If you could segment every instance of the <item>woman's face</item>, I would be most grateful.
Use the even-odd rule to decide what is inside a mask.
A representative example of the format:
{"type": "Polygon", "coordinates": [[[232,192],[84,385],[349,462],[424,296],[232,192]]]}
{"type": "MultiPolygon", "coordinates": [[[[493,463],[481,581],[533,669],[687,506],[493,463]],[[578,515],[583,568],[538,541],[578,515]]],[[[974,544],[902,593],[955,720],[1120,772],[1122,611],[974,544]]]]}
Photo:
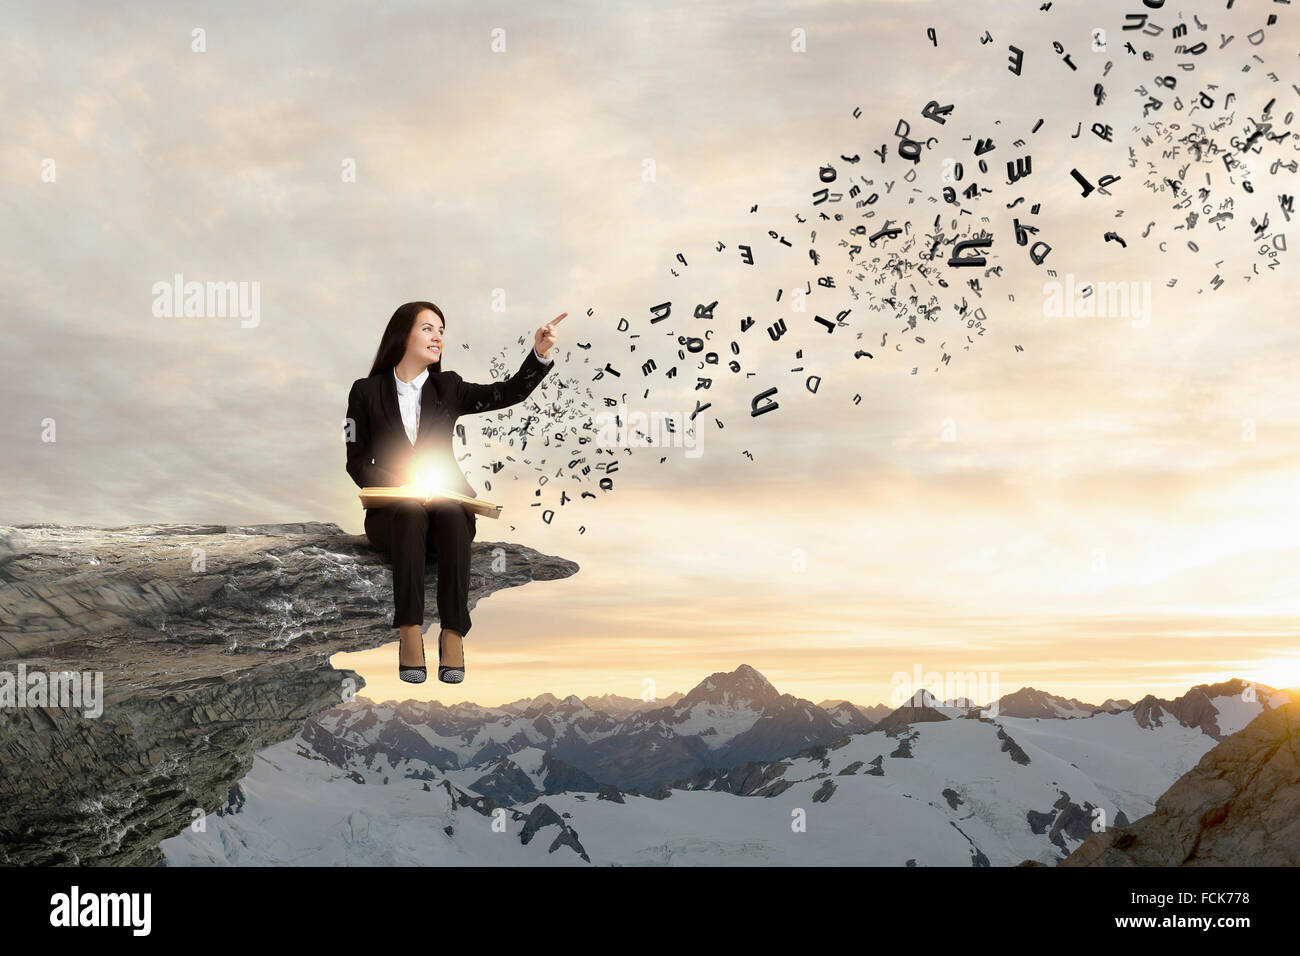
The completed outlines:
{"type": "Polygon", "coordinates": [[[406,343],[406,355],[416,357],[426,364],[433,364],[440,360],[443,342],[443,323],[437,314],[425,308],[416,317],[406,343]]]}

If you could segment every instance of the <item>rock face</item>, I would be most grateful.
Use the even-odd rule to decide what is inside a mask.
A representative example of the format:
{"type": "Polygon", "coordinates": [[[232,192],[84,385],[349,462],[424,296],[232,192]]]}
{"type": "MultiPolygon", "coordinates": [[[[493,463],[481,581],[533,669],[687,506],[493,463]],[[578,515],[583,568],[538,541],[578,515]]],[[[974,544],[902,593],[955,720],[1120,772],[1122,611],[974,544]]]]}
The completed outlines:
{"type": "MultiPolygon", "coordinates": [[[[44,525],[0,526],[0,864],[142,865],[161,862],[157,844],[226,802],[232,786],[250,771],[254,752],[296,735],[306,719],[350,698],[364,683],[355,672],[332,669],[330,655],[392,643],[392,577],[387,556],[372,550],[364,535],[348,535],[332,522],[246,526],[146,525],[106,529],[44,525]],[[64,671],[102,675],[102,711],[42,698],[31,690],[33,675],[64,671]]],[[[500,589],[572,576],[576,563],[509,542],[473,542],[469,605],[500,589]]],[[[427,571],[426,625],[435,618],[436,569],[427,571]]]]}
{"type": "Polygon", "coordinates": [[[1127,827],[1116,827],[1088,838],[1059,866],[1300,866],[1300,703],[1292,703],[1263,712],[1241,731],[1226,738],[1203,756],[1198,765],[1173,784],[1157,801],[1155,811],[1127,827]]]}

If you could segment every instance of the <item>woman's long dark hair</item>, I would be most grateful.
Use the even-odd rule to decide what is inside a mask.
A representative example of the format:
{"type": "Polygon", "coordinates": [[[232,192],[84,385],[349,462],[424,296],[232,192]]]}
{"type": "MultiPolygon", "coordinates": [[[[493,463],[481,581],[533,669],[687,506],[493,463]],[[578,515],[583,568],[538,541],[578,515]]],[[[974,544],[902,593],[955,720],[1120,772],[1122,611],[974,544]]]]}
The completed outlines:
{"type": "MultiPolygon", "coordinates": [[[[394,368],[402,359],[405,352],[406,342],[418,314],[426,309],[434,312],[443,322],[445,330],[445,318],[440,308],[434,303],[425,301],[407,302],[398,307],[390,319],[383,334],[369,375],[394,368]]],[[[430,373],[437,373],[441,371],[441,354],[438,361],[429,365],[430,373]]]]}

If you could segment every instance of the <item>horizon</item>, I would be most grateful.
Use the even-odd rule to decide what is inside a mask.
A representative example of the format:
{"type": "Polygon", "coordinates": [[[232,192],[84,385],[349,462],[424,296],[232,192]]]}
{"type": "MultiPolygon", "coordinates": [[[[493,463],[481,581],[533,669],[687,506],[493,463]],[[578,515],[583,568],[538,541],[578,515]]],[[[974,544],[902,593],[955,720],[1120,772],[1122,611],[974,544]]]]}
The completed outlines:
{"type": "MultiPolygon", "coordinates": [[[[543,691],[529,697],[522,697],[496,704],[483,704],[468,698],[448,704],[434,698],[419,701],[409,697],[377,699],[361,692],[342,704],[363,700],[379,706],[409,703],[436,704],[448,708],[464,705],[488,709],[498,709],[548,696],[561,703],[573,696],[585,705],[588,698],[616,697],[621,700],[636,701],[647,704],[665,703],[672,697],[684,698],[708,680],[719,675],[732,676],[741,667],[751,666],[743,664],[729,672],[715,672],[703,678],[687,691],[672,691],[667,695],[649,701],[612,693],[582,695],[571,693],[562,696],[550,691],[543,691]]],[[[1090,707],[1099,708],[1110,702],[1128,702],[1122,710],[1128,710],[1150,696],[1163,701],[1175,701],[1196,689],[1239,680],[1246,685],[1252,685],[1267,693],[1281,693],[1289,697],[1292,702],[1300,702],[1300,685],[1279,687],[1240,678],[1228,678],[1228,680],[1194,684],[1172,697],[1149,693],[1137,697],[1107,698],[1099,702],[1083,700],[1028,685],[998,696],[993,700],[1000,700],[1030,690],[1064,700],[1072,700],[1090,707]]],[[[872,704],[862,703],[846,698],[828,697],[816,700],[790,695],[821,708],[847,702],[859,710],[868,710],[884,707],[895,710],[908,704],[895,705],[886,701],[872,704]]],[[[928,686],[914,691],[926,690],[942,706],[949,705],[953,698],[939,698],[928,686]]],[[[986,708],[993,701],[984,701],[973,704],[979,708],[986,708]]],[[[777,687],[778,694],[788,695],[777,687]]],[[[762,672],[752,667],[761,677],[762,672]]]]}

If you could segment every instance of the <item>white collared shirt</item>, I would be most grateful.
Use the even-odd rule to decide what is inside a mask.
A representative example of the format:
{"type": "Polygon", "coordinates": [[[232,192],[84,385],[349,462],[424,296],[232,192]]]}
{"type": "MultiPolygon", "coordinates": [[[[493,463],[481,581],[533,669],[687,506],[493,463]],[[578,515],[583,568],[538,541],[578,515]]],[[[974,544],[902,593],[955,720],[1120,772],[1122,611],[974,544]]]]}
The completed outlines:
{"type": "MultiPolygon", "coordinates": [[[[393,372],[398,398],[399,406],[404,428],[413,446],[416,442],[420,418],[422,389],[429,374],[427,366],[422,372],[409,382],[404,382],[397,376],[395,367],[393,372]]],[[[553,357],[543,358],[534,347],[533,354],[542,364],[550,364],[554,361],[553,357]]]]}
{"type": "Polygon", "coordinates": [[[395,367],[392,372],[396,385],[399,407],[404,427],[411,443],[415,444],[419,425],[422,388],[428,377],[428,367],[409,382],[403,382],[397,375],[395,367]]]}

